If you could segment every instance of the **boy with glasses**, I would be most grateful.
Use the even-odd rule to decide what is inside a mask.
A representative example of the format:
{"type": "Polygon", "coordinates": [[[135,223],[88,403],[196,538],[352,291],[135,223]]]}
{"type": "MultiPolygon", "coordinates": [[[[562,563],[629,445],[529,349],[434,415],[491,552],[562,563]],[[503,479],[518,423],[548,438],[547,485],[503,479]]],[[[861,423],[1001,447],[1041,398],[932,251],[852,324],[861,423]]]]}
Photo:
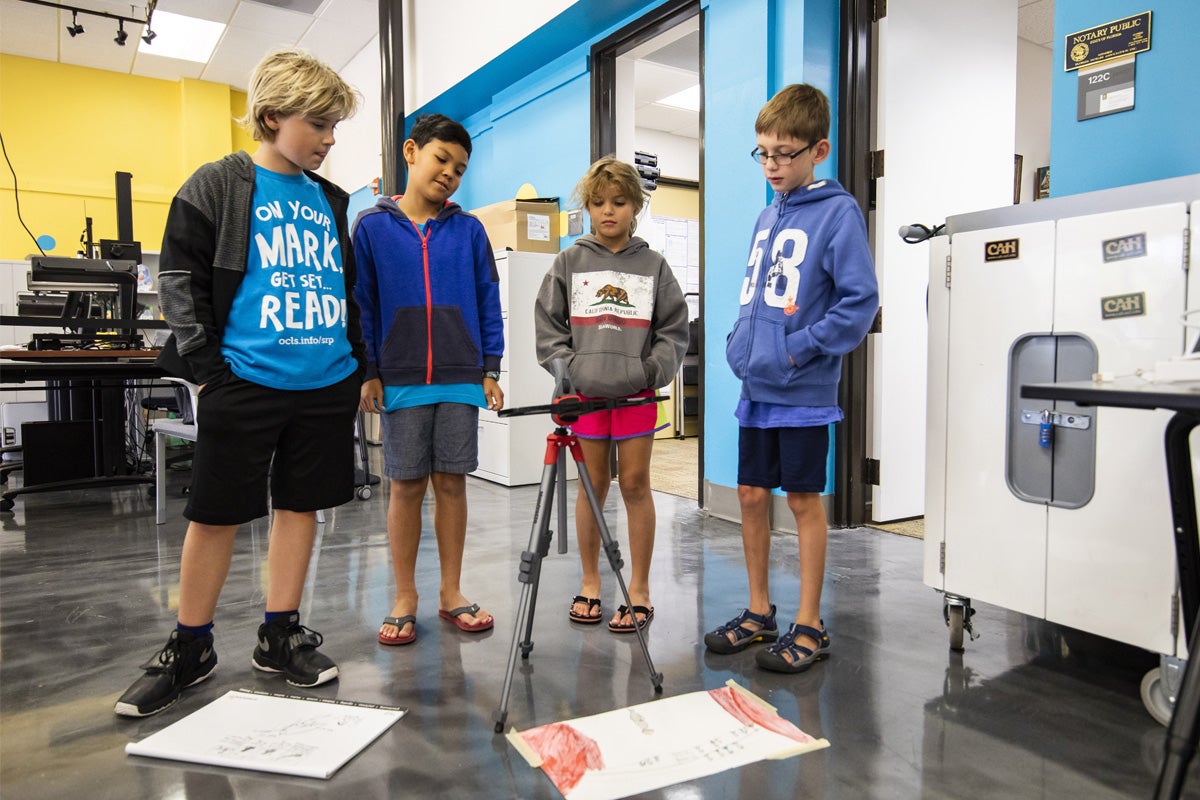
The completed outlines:
{"type": "Polygon", "coordinates": [[[739,424],[738,493],[750,594],[749,608],[703,637],[710,652],[733,654],[760,640],[775,643],[756,653],[756,663],[765,670],[799,673],[830,654],[830,640],[819,615],[828,528],[820,494],[825,486],[830,424],[843,419],[837,402],[842,356],[860,345],[874,319],[878,305],[878,290],[863,216],[855,199],[834,180],[815,181],[814,168],[830,155],[828,98],[812,85],[796,84],[783,88],[761,110],[756,121],[757,145],[752,154],[775,193],[773,201],[758,217],[740,297],[740,315],[727,340],[727,362],[743,385],[736,413],[739,424]],[[799,534],[800,602],[792,625],[780,637],[768,585],[770,540],[769,509],[773,488],[783,488],[799,534]]]}

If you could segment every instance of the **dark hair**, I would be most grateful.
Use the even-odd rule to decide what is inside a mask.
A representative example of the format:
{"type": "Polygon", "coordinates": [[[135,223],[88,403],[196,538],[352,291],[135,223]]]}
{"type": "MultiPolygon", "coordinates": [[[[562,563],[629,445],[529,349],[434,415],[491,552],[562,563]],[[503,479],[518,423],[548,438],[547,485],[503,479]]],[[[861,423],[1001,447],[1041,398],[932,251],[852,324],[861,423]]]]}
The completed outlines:
{"type": "Polygon", "coordinates": [[[412,139],[419,147],[423,147],[430,141],[434,139],[461,145],[469,157],[472,151],[472,145],[470,136],[467,131],[460,123],[441,114],[423,114],[415,120],[408,138],[412,139]]]}

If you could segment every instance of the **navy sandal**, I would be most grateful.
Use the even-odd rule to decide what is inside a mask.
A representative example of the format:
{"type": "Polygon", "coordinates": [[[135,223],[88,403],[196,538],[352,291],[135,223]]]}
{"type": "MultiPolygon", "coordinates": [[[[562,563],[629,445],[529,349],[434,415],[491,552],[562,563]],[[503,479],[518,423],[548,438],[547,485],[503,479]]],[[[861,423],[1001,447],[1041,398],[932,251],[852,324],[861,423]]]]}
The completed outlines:
{"type": "Polygon", "coordinates": [[[778,635],[776,620],[776,607],[772,603],[769,613],[762,615],[753,613],[746,609],[737,617],[729,621],[715,630],[705,634],[704,641],[708,650],[720,654],[730,654],[743,650],[751,644],[761,641],[774,641],[778,635]],[[748,628],[745,623],[753,623],[759,625],[758,629],[748,628]],[[731,641],[727,635],[732,632],[735,638],[731,641]]]}
{"type": "Polygon", "coordinates": [[[774,644],[756,653],[756,661],[759,667],[770,671],[793,674],[805,671],[814,663],[830,656],[831,642],[822,620],[820,629],[793,623],[785,634],[774,644]],[[796,643],[796,637],[805,636],[817,641],[818,646],[815,651],[796,643]]]}

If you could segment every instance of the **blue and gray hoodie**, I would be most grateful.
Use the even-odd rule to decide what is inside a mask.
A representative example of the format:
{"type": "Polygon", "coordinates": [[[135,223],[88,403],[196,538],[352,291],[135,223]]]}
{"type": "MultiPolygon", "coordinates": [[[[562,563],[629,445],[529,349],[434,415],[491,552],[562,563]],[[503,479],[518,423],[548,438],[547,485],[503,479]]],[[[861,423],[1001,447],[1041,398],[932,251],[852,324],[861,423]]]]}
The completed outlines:
{"type": "Polygon", "coordinates": [[[878,308],[878,289],[863,216],[855,199],[834,180],[820,180],[788,193],[778,194],[757,220],[746,273],[741,288],[739,317],[727,338],[726,357],[733,372],[742,382],[741,399],[780,405],[813,407],[836,405],[842,356],[857,347],[869,330],[878,308]]]}
{"type": "Polygon", "coordinates": [[[436,217],[430,219],[423,230],[402,212],[394,198],[380,198],[374,206],[359,213],[351,233],[359,277],[354,292],[362,312],[362,328],[367,350],[366,379],[380,378],[385,385],[480,383],[483,370],[499,370],[504,346],[498,275],[490,244],[481,221],[448,201],[436,217]]]}

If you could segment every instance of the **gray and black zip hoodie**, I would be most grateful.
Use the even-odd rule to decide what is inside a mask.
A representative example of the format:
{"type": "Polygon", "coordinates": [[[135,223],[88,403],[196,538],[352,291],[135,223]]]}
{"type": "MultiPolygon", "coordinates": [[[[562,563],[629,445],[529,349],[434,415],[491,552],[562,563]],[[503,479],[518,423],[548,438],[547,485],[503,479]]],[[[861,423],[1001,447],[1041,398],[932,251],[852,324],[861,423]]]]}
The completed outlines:
{"type": "Polygon", "coordinates": [[[559,254],[543,280],[534,308],[538,363],[550,371],[554,359],[564,359],[574,391],[590,397],[619,398],[668,385],[680,367],[688,343],[688,308],[670,265],[640,237],[634,237],[615,254],[589,234],[584,236],[559,254]]]}
{"type": "MultiPolygon", "coordinates": [[[[172,332],[156,362],[167,373],[202,385],[228,373],[229,368],[220,350],[227,317],[245,273],[250,244],[250,227],[255,181],[255,165],[248,154],[240,151],[199,167],[171,201],[160,256],[159,285],[163,312],[172,332]]],[[[304,173],[320,186],[332,210],[339,238],[347,302],[346,333],[361,376],[366,370],[366,350],[361,331],[359,309],[354,300],[356,273],[347,221],[348,195],[344,190],[313,172],[304,173]]]]}

